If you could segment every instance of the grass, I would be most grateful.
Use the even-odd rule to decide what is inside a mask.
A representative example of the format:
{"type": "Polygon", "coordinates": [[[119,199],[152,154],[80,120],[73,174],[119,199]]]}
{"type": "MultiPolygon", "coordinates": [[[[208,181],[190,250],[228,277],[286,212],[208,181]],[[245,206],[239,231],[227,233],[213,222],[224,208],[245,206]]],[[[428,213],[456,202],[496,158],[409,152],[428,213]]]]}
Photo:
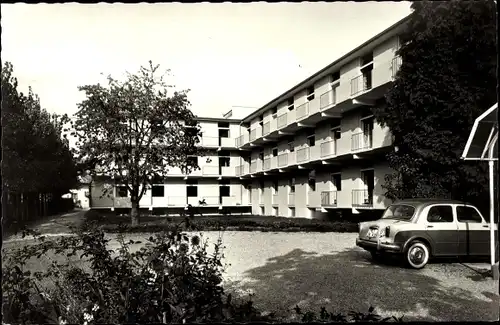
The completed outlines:
{"type": "MultiPolygon", "coordinates": [[[[286,232],[358,232],[358,227],[357,223],[350,221],[331,221],[301,218],[288,218],[272,216],[258,216],[252,215],[248,216],[244,215],[238,216],[233,215],[231,216],[197,216],[193,217],[191,222],[197,231],[212,231],[216,230],[286,232]]],[[[121,227],[126,226],[126,232],[131,233],[145,233],[163,231],[169,230],[178,225],[182,218],[176,217],[145,215],[142,213],[139,226],[129,226],[130,218],[128,215],[105,215],[98,211],[89,210],[85,215],[86,221],[96,221],[102,228],[106,232],[112,233],[120,231],[121,227]]]]}

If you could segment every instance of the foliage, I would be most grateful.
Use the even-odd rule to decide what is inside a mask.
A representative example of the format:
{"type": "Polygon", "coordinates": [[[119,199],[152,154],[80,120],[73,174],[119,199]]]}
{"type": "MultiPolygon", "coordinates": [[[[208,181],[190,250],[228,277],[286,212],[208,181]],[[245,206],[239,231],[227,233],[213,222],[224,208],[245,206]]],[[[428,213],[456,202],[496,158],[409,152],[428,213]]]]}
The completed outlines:
{"type": "Polygon", "coordinates": [[[497,77],[496,14],[494,1],[453,1],[419,1],[412,4],[413,11],[406,30],[400,38],[402,44],[397,54],[402,57],[402,64],[392,87],[386,96],[387,104],[374,109],[375,118],[384,126],[389,127],[394,137],[394,144],[399,150],[388,154],[387,158],[395,173],[387,176],[386,189],[388,198],[427,197],[450,197],[456,199],[466,199],[481,205],[481,197],[485,197],[486,176],[485,165],[481,163],[466,163],[460,159],[475,118],[496,102],[497,77]]]}
{"type": "Polygon", "coordinates": [[[186,174],[199,167],[196,160],[189,160],[188,156],[203,156],[203,151],[197,146],[201,132],[195,116],[189,109],[188,91],[169,91],[170,86],[164,80],[166,74],[158,75],[159,65],[154,66],[150,60],[149,67],[143,67],[135,74],[128,73],[125,81],[120,81],[108,75],[108,86],[103,86],[99,84],[82,86],[79,90],[85,92],[86,99],[81,102],[73,124],[73,134],[77,139],[78,157],[82,166],[86,166],[91,176],[102,175],[116,177],[116,183],[127,187],[132,203],[131,216],[132,224],[139,224],[139,202],[145,192],[155,180],[163,183],[163,178],[168,172],[168,168],[180,167],[186,174]]]}
{"type": "Polygon", "coordinates": [[[404,315],[398,318],[394,316],[390,317],[383,318],[379,315],[374,313],[375,307],[370,307],[367,313],[351,311],[347,316],[342,314],[336,314],[332,312],[328,312],[325,307],[321,307],[319,313],[317,313],[310,311],[303,312],[301,308],[297,305],[294,309],[297,315],[301,316],[301,321],[309,323],[312,322],[386,322],[392,320],[398,322],[403,322],[404,315]]]}
{"type": "MultiPolygon", "coordinates": [[[[195,218],[190,219],[190,226],[199,231],[222,230],[255,231],[292,232],[358,232],[358,227],[356,223],[349,221],[330,221],[314,220],[303,218],[295,218],[291,219],[272,216],[198,216],[195,218]]],[[[141,224],[136,226],[124,226],[127,220],[127,216],[113,215],[111,214],[107,215],[95,210],[89,210],[85,215],[86,220],[91,221],[97,221],[103,230],[109,233],[124,231],[131,233],[151,233],[170,230],[177,227],[177,223],[178,217],[156,216],[143,215],[141,224]]],[[[183,230],[187,230],[185,225],[183,230]]]]}
{"type": "Polygon", "coordinates": [[[27,95],[17,91],[18,83],[13,73],[13,67],[11,63],[5,62],[1,74],[2,102],[2,157],[3,161],[2,168],[3,184],[8,191],[22,193],[30,192],[41,193],[59,193],[63,194],[76,185],[76,168],[68,143],[63,132],[63,125],[69,120],[66,115],[51,114],[41,107],[39,98],[30,87],[27,95]]]}
{"type": "Polygon", "coordinates": [[[151,236],[140,249],[134,249],[134,245],[143,244],[139,241],[126,241],[122,234],[118,235],[119,247],[115,251],[109,248],[109,238],[92,224],[86,223],[82,228],[75,231],[75,235],[51,240],[31,232],[37,239],[36,244],[19,248],[9,254],[3,270],[4,322],[29,324],[38,323],[152,323],[215,322],[220,321],[263,320],[251,303],[238,304],[233,302],[231,297],[225,295],[222,285],[222,244],[220,238],[214,247],[213,253],[209,253],[207,241],[202,242],[201,237],[176,230],[151,236]],[[27,262],[33,258],[50,258],[51,254],[57,257],[79,256],[85,265],[79,266],[54,258],[49,267],[42,271],[32,272],[27,269],[27,262]]]}

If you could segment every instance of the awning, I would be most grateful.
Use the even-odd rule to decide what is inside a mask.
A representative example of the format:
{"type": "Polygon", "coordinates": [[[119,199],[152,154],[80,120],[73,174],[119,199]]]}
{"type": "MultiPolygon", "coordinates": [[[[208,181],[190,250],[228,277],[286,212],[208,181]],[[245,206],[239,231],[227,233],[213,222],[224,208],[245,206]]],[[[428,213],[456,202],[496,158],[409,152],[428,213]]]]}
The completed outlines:
{"type": "Polygon", "coordinates": [[[498,102],[476,119],[463,152],[462,157],[465,160],[498,160],[498,104],[498,102]],[[491,146],[493,146],[492,157],[489,157],[489,150],[491,146]]]}

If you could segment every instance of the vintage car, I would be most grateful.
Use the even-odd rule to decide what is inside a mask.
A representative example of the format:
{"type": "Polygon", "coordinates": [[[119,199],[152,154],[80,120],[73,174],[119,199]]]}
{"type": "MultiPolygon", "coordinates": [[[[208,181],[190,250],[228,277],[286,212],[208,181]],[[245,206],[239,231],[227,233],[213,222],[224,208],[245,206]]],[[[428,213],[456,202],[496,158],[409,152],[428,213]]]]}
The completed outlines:
{"type": "MultiPolygon", "coordinates": [[[[385,254],[398,254],[402,256],[406,264],[412,268],[419,269],[423,268],[431,257],[490,256],[490,224],[486,222],[480,212],[475,206],[458,201],[431,199],[409,199],[397,202],[389,206],[379,220],[359,223],[359,235],[356,241],[356,245],[363,248],[371,253],[373,258],[378,258],[385,254]]],[[[497,230],[494,237],[497,238],[497,230]]]]}

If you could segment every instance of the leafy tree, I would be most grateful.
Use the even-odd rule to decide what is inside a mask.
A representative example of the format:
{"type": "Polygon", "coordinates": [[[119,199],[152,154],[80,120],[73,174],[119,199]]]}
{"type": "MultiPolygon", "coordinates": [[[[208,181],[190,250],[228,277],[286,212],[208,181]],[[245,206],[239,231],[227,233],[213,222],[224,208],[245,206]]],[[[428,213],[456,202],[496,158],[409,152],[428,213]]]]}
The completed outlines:
{"type": "Polygon", "coordinates": [[[480,205],[484,204],[487,175],[485,164],[464,162],[460,158],[475,118],[497,101],[496,95],[497,79],[496,11],[494,1],[454,1],[421,1],[412,3],[413,12],[405,32],[401,37],[401,47],[398,52],[402,59],[402,64],[392,88],[386,96],[386,104],[374,109],[374,115],[381,124],[390,128],[394,137],[394,144],[398,150],[388,154],[387,158],[395,173],[386,177],[386,195],[390,198],[425,197],[451,197],[457,199],[466,199],[480,205]]]}
{"type": "MultiPolygon", "coordinates": [[[[142,66],[136,74],[128,73],[125,81],[119,81],[108,75],[108,86],[98,84],[79,87],[86,95],[86,99],[81,102],[73,124],[74,134],[77,138],[78,157],[81,163],[90,167],[91,176],[104,175],[115,177],[115,183],[125,185],[130,193],[131,207],[130,213],[132,225],[139,224],[139,202],[147,189],[156,178],[165,177],[170,167],[180,167],[186,174],[199,168],[195,160],[188,159],[189,156],[203,156],[203,151],[197,146],[201,132],[194,115],[190,110],[186,91],[168,91],[171,86],[164,81],[165,74],[158,75],[159,65],[154,66],[150,60],[149,67],[142,66]]],[[[108,189],[105,194],[110,195],[108,189]]]]}

